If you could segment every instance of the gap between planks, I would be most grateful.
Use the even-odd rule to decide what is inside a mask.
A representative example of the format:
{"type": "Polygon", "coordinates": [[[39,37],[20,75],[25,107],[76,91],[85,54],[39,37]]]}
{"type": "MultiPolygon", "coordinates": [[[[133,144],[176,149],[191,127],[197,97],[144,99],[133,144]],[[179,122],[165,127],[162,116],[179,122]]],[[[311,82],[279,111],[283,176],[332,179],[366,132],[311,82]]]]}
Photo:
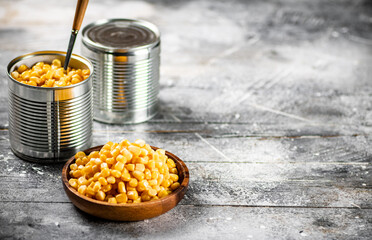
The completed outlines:
{"type": "MultiPolygon", "coordinates": [[[[351,207],[343,206],[345,207],[323,206],[302,206],[290,205],[286,206],[282,205],[275,206],[271,205],[250,205],[246,204],[238,205],[220,204],[222,205],[216,204],[184,204],[180,203],[179,206],[200,207],[223,207],[244,208],[274,208],[272,209],[279,208],[287,208],[308,209],[351,209],[368,210],[372,210],[372,207],[360,207],[360,206],[353,203],[350,203],[351,207]]],[[[45,204],[71,204],[73,203],[69,201],[63,202],[59,201],[55,202],[49,201],[4,201],[0,200],[0,202],[5,203],[19,203],[40,204],[38,203],[45,204]]]]}

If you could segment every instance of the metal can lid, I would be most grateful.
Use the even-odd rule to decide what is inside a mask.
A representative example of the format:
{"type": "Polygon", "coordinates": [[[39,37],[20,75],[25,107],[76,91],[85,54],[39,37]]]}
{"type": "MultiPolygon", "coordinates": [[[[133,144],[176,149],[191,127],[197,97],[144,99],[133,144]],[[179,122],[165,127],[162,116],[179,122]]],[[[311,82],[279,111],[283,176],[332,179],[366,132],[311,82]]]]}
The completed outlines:
{"type": "Polygon", "coordinates": [[[94,22],[84,27],[82,35],[83,35],[83,43],[94,49],[101,50],[107,52],[126,52],[146,48],[151,48],[159,43],[160,34],[157,28],[154,24],[142,20],[122,19],[105,19],[94,22]]]}

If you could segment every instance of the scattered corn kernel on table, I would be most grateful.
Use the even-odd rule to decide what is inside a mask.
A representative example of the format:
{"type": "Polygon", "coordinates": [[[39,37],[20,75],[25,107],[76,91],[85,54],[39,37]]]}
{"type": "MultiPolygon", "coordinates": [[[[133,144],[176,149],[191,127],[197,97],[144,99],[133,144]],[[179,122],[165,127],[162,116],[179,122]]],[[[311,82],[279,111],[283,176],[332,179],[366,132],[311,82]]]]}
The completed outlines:
{"type": "MultiPolygon", "coordinates": [[[[20,1],[0,0],[0,64],[1,68],[0,115],[0,239],[176,239],[370,239],[372,231],[372,88],[370,63],[372,59],[371,5],[369,1],[260,1],[224,1],[220,0],[180,1],[106,1],[90,0],[83,25],[104,18],[133,18],[147,20],[157,25],[162,32],[160,111],[156,117],[145,123],[133,125],[110,125],[94,122],[93,147],[111,141],[143,139],[151,145],[163,148],[175,154],[185,162],[190,171],[190,185],[185,197],[174,209],[158,217],[138,222],[113,222],[92,217],[74,207],[63,190],[61,179],[62,164],[45,165],[26,162],[16,157],[10,150],[8,130],[6,65],[16,56],[39,50],[66,50],[76,1],[41,1],[20,1]]],[[[80,37],[73,51],[80,53],[80,37]]]]}

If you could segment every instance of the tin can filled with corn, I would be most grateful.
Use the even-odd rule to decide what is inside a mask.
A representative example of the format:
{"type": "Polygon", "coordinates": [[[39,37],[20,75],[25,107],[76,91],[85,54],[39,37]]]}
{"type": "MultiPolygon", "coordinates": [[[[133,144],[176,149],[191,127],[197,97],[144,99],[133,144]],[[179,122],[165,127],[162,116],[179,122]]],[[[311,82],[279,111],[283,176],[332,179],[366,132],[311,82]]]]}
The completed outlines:
{"type": "Polygon", "coordinates": [[[93,65],[89,60],[77,55],[73,55],[68,69],[64,71],[61,65],[64,61],[66,53],[57,51],[42,51],[28,54],[12,59],[7,68],[9,93],[9,133],[11,149],[18,156],[23,159],[40,163],[64,161],[77,152],[90,146],[92,141],[92,79],[93,65]]]}
{"type": "Polygon", "coordinates": [[[157,113],[158,107],[159,77],[160,53],[160,35],[156,26],[148,22],[144,21],[125,19],[108,19],[95,22],[88,25],[83,29],[82,36],[82,54],[88,58],[93,63],[95,70],[93,75],[94,109],[94,119],[102,122],[119,124],[144,122],[152,117],[157,113]]]}

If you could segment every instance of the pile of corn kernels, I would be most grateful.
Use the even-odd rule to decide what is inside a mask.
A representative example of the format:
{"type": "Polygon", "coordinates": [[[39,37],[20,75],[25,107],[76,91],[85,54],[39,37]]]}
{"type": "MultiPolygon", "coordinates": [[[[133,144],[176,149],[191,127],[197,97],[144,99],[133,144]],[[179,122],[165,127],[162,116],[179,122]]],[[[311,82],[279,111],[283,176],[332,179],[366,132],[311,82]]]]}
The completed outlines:
{"type": "Polygon", "coordinates": [[[60,87],[69,86],[73,84],[76,84],[88,78],[90,74],[90,69],[76,69],[68,67],[66,71],[61,65],[61,61],[57,59],[54,59],[51,65],[43,62],[38,62],[30,69],[24,64],[18,67],[18,69],[12,72],[11,75],[14,79],[22,83],[33,86],[48,87],[60,87]]]}
{"type": "Polygon", "coordinates": [[[132,143],[127,140],[118,143],[108,142],[98,151],[91,152],[88,156],[83,152],[78,152],[75,156],[75,163],[71,164],[69,173],[70,177],[69,184],[81,194],[91,198],[112,203],[139,203],[158,199],[168,195],[180,186],[178,173],[175,162],[166,156],[163,149],[154,150],[143,140],[139,139],[132,143]]]}

